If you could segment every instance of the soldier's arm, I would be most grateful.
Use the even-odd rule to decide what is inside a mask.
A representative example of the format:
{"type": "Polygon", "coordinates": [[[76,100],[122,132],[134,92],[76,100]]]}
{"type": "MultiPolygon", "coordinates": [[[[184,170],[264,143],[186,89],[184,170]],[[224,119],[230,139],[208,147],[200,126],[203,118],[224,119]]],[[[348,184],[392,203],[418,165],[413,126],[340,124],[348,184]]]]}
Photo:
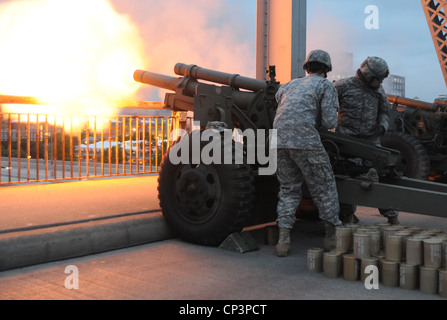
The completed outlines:
{"type": "Polygon", "coordinates": [[[291,84],[292,83],[288,82],[280,86],[277,92],[276,93],[275,98],[278,103],[280,102],[284,94],[291,84]]]}
{"type": "Polygon", "coordinates": [[[340,100],[343,94],[346,89],[345,81],[342,79],[337,81],[333,84],[337,92],[338,96],[338,97],[340,100]]]}
{"type": "Polygon", "coordinates": [[[382,87],[379,88],[380,98],[379,102],[378,119],[378,127],[383,126],[385,129],[386,132],[388,130],[390,118],[389,113],[389,104],[387,96],[385,92],[382,87]]]}
{"type": "Polygon", "coordinates": [[[323,95],[321,101],[321,123],[323,127],[327,129],[331,129],[335,128],[337,124],[338,116],[339,105],[337,92],[333,85],[329,82],[326,82],[324,88],[323,95]]]}

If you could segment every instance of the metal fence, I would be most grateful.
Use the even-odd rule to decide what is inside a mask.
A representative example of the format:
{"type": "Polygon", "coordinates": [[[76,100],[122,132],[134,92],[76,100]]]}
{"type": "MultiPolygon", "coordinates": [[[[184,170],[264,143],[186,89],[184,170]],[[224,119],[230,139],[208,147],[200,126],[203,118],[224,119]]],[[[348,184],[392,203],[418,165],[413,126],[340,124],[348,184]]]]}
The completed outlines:
{"type": "Polygon", "coordinates": [[[97,116],[81,117],[72,117],[51,115],[0,113],[0,128],[1,138],[0,163],[1,167],[0,184],[5,184],[48,181],[142,174],[157,172],[162,158],[169,146],[169,133],[179,126],[178,117],[138,116],[118,116],[107,118],[97,116]]]}

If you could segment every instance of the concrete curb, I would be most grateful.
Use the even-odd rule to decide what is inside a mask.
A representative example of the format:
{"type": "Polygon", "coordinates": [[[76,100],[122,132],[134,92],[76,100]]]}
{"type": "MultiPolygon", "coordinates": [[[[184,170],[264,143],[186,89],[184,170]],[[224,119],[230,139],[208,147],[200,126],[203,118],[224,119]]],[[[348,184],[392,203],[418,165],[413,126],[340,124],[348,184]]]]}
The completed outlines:
{"type": "Polygon", "coordinates": [[[174,237],[174,233],[170,229],[161,213],[148,213],[128,216],[54,227],[0,234],[0,271],[8,270],[32,265],[88,255],[167,239],[174,237]]]}

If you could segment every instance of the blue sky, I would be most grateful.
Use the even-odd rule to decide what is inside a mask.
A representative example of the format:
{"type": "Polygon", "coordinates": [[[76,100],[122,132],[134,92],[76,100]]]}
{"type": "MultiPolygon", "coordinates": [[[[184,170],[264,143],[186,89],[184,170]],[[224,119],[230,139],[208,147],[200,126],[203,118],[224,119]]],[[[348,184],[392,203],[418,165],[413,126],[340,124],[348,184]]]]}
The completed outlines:
{"type": "MultiPolygon", "coordinates": [[[[366,57],[375,55],[383,58],[388,62],[391,73],[406,77],[406,89],[407,97],[418,97],[423,100],[431,102],[439,95],[447,93],[446,87],[422,7],[419,0],[307,0],[307,51],[318,48],[324,49],[330,52],[343,51],[352,52],[354,56],[354,68],[356,69],[366,57]],[[378,9],[379,28],[368,30],[364,24],[366,17],[365,8],[370,5],[375,5],[378,9]]],[[[146,51],[146,55],[151,57],[151,64],[140,68],[173,76],[173,66],[178,62],[193,64],[226,72],[255,77],[256,14],[256,0],[109,0],[118,12],[129,16],[139,29],[146,51]]],[[[163,101],[162,95],[152,88],[144,88],[137,99],[163,101]]],[[[88,1],[65,0],[74,2],[85,6],[88,1]]],[[[19,0],[0,0],[0,4],[19,0]]],[[[39,0],[27,1],[31,4],[39,0]]]]}
{"type": "Polygon", "coordinates": [[[391,73],[406,77],[406,95],[410,98],[418,97],[423,100],[431,102],[440,94],[447,93],[446,87],[422,6],[419,0],[395,0],[391,1],[379,0],[309,0],[308,5],[308,28],[307,32],[308,44],[315,36],[318,43],[322,45],[327,38],[333,40],[329,44],[333,47],[337,47],[337,41],[339,47],[354,54],[354,66],[358,66],[367,56],[373,55],[382,57],[388,62],[391,73]],[[379,29],[367,29],[364,25],[366,17],[365,8],[369,5],[376,5],[379,11],[379,29]]]}
{"type": "MultiPolygon", "coordinates": [[[[353,53],[355,70],[367,56],[380,56],[388,62],[391,73],[406,77],[406,96],[431,102],[441,94],[447,94],[446,86],[420,0],[307,0],[307,51],[318,48],[324,49],[330,52],[345,51],[353,53]],[[378,29],[366,29],[365,22],[369,15],[364,11],[370,4],[378,7],[378,29]]],[[[215,0],[211,2],[220,4],[213,8],[208,8],[208,27],[221,29],[229,48],[233,47],[244,46],[244,50],[249,50],[246,55],[229,51],[222,54],[231,59],[233,63],[229,65],[220,61],[222,57],[218,54],[208,54],[213,50],[215,38],[206,38],[206,43],[199,49],[206,54],[197,58],[195,53],[190,60],[190,55],[185,49],[177,59],[231,73],[238,73],[255,77],[256,0],[215,0]]],[[[194,26],[183,24],[181,29],[176,28],[176,32],[184,33],[186,37],[194,38],[196,32],[188,30],[194,26]]],[[[200,6],[201,0],[187,2],[189,6],[200,6]]],[[[150,20],[150,14],[146,18],[150,20]]]]}
{"type": "MultiPolygon", "coordinates": [[[[352,52],[354,56],[354,68],[356,69],[367,56],[378,56],[383,58],[388,62],[391,73],[406,77],[406,95],[410,98],[418,97],[431,103],[438,95],[447,93],[446,86],[420,0],[307,0],[307,51],[318,48],[325,49],[330,52],[343,51],[352,52]],[[365,12],[365,8],[370,5],[378,7],[378,29],[366,29],[365,22],[369,15],[365,12]]],[[[231,5],[243,2],[248,23],[256,24],[256,0],[227,0],[231,5]]],[[[247,33],[255,32],[255,27],[247,26],[247,33]]]]}

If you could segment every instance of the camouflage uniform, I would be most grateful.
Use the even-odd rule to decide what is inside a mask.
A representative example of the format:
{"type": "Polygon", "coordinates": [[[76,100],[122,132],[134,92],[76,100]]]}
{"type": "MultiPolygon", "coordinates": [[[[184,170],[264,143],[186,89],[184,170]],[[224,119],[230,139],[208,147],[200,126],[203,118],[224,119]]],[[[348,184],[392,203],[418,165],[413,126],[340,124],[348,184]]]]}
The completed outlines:
{"type": "MultiPolygon", "coordinates": [[[[377,144],[380,143],[380,134],[383,134],[388,129],[389,123],[389,101],[383,88],[380,84],[377,88],[371,87],[368,83],[368,79],[383,76],[388,74],[388,68],[385,61],[380,58],[374,57],[368,57],[362,64],[355,77],[352,77],[338,81],[334,85],[337,91],[340,108],[338,123],[336,131],[344,134],[371,141],[377,144]]],[[[341,214],[347,216],[354,213],[356,209],[355,205],[340,204],[341,214]]],[[[379,209],[380,213],[386,217],[398,217],[398,212],[393,210],[379,209]]]]}
{"type": "Polygon", "coordinates": [[[317,128],[322,127],[330,129],[336,127],[338,106],[336,91],[331,83],[326,79],[317,75],[311,74],[304,78],[296,79],[281,86],[276,95],[278,106],[273,126],[277,131],[277,158],[278,162],[277,175],[280,185],[279,200],[277,208],[278,215],[277,222],[279,228],[292,228],[296,219],[296,210],[302,198],[302,181],[306,182],[310,193],[319,211],[320,218],[334,225],[340,225],[338,195],[334,176],[329,158],[322,144],[317,128]]]}
{"type": "Polygon", "coordinates": [[[339,119],[337,128],[337,132],[379,143],[380,139],[377,128],[383,126],[386,132],[389,125],[389,105],[387,97],[381,85],[378,89],[371,89],[357,77],[353,77],[337,81],[334,85],[338,93],[340,107],[339,114],[339,119]]]}

